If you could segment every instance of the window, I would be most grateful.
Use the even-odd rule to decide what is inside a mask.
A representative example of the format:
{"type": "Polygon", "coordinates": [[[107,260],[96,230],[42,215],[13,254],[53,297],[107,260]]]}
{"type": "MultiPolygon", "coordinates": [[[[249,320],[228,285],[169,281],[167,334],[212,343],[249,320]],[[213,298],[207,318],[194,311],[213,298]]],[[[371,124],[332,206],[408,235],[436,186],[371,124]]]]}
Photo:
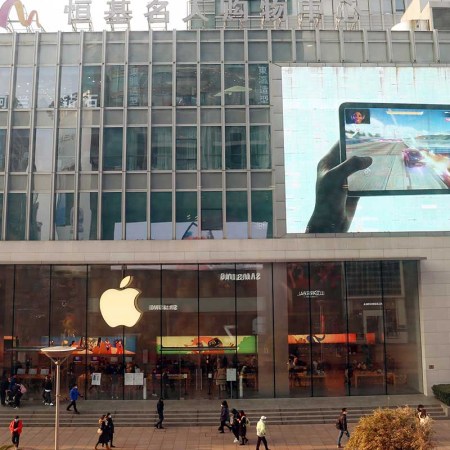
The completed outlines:
{"type": "Polygon", "coordinates": [[[201,170],[220,170],[222,167],[222,135],[221,126],[205,127],[201,127],[201,170]]]}
{"type": "Polygon", "coordinates": [[[150,217],[151,221],[151,239],[156,240],[168,240],[172,239],[172,192],[152,192],[150,205],[151,207],[150,217]]]}
{"type": "Polygon", "coordinates": [[[270,131],[270,126],[250,126],[250,147],[251,169],[271,169],[271,154],[270,131]]]}
{"type": "Polygon", "coordinates": [[[248,68],[249,72],[249,103],[252,105],[269,105],[269,68],[267,64],[250,64],[248,68]]]}
{"type": "Polygon", "coordinates": [[[54,215],[55,233],[55,240],[68,240],[73,239],[74,227],[74,200],[75,198],[74,193],[57,193],[55,196],[55,211],[54,215]]]}
{"type": "Polygon", "coordinates": [[[272,238],[273,232],[273,216],[272,195],[272,191],[252,191],[251,206],[252,210],[252,238],[272,238]]]}
{"type": "Polygon", "coordinates": [[[157,66],[153,65],[152,86],[152,106],[172,106],[172,66],[157,66]]]}
{"type": "Polygon", "coordinates": [[[60,107],[65,108],[73,108],[77,107],[78,101],[79,66],[62,66],[60,76],[60,86],[59,103],[60,107]]]}
{"type": "Polygon", "coordinates": [[[197,208],[197,192],[176,192],[176,239],[198,239],[198,221],[197,208]]]}
{"type": "Polygon", "coordinates": [[[123,128],[104,128],[103,153],[103,170],[108,171],[122,171],[122,152],[123,128]]]}
{"type": "Polygon", "coordinates": [[[100,107],[101,103],[101,66],[83,66],[82,83],[82,104],[84,108],[95,108],[100,107]]]}
{"type": "Polygon", "coordinates": [[[143,240],[147,239],[147,196],[146,192],[127,192],[126,195],[125,214],[126,226],[126,240],[143,240]]]}
{"type": "Polygon", "coordinates": [[[33,71],[32,67],[16,67],[16,74],[14,100],[14,108],[21,109],[27,109],[32,107],[32,93],[33,71]]]}
{"type": "Polygon", "coordinates": [[[222,201],[222,192],[201,192],[201,237],[208,239],[222,239],[223,237],[222,201]]]}
{"type": "Polygon", "coordinates": [[[38,70],[37,105],[38,108],[55,108],[55,97],[56,75],[56,71],[54,67],[39,67],[38,70]]]}
{"type": "Polygon", "coordinates": [[[197,102],[197,71],[196,66],[190,65],[180,65],[177,67],[176,78],[176,102],[177,106],[195,106],[197,102]]]}
{"type": "Polygon", "coordinates": [[[244,65],[225,65],[224,73],[225,81],[225,87],[224,92],[226,105],[245,105],[245,82],[244,65]]]}
{"type": "Polygon", "coordinates": [[[121,192],[107,192],[102,194],[102,214],[101,221],[102,229],[101,240],[122,240],[121,231],[122,230],[121,223],[121,192]]]}
{"type": "Polygon", "coordinates": [[[152,170],[172,170],[172,127],[152,127],[151,152],[151,166],[152,170]]]}
{"type": "Polygon", "coordinates": [[[245,126],[230,126],[225,128],[225,157],[226,169],[246,169],[247,164],[246,151],[246,131],[245,126]]]}
{"type": "Polygon", "coordinates": [[[221,71],[219,65],[202,65],[200,71],[200,102],[201,106],[212,106],[221,104],[221,91],[222,93],[221,84],[221,71]]]}
{"type": "Polygon", "coordinates": [[[12,172],[26,172],[28,167],[29,159],[29,148],[30,138],[28,129],[12,129],[11,142],[10,147],[10,151],[9,170],[12,172]]]}
{"type": "Polygon", "coordinates": [[[45,193],[32,193],[31,198],[30,225],[29,235],[29,240],[50,240],[50,223],[51,201],[51,194],[45,193]]]}
{"type": "Polygon", "coordinates": [[[66,171],[75,171],[76,140],[76,129],[59,129],[58,134],[57,161],[57,172],[66,171]]]}
{"type": "Polygon", "coordinates": [[[106,67],[106,75],[105,98],[105,107],[123,107],[124,91],[124,66],[120,65],[110,65],[106,67]]]}
{"type": "Polygon", "coordinates": [[[53,156],[53,129],[49,128],[35,128],[35,139],[34,144],[35,148],[34,153],[34,157],[33,172],[43,172],[50,173],[52,172],[53,156]]]}
{"type": "Polygon", "coordinates": [[[247,195],[247,191],[227,191],[226,196],[226,212],[227,234],[227,238],[232,239],[244,239],[248,238],[248,216],[247,195]]]}
{"type": "Polygon", "coordinates": [[[9,92],[10,83],[11,69],[3,67],[0,70],[0,109],[7,109],[9,105],[9,98],[10,90],[9,92]]]}
{"type": "Polygon", "coordinates": [[[129,127],[127,130],[126,163],[127,170],[132,171],[143,170],[147,170],[147,129],[143,127],[129,127]]]}
{"type": "Polygon", "coordinates": [[[6,240],[25,240],[26,215],[26,193],[9,193],[7,199],[6,240]]]}
{"type": "Polygon", "coordinates": [[[6,144],[6,140],[7,130],[5,129],[0,129],[0,172],[4,172],[5,170],[5,162],[6,144]]]}
{"type": "Polygon", "coordinates": [[[98,171],[99,153],[99,128],[82,128],[81,133],[81,154],[80,163],[82,171],[98,171]]]}
{"type": "Polygon", "coordinates": [[[148,66],[129,66],[128,73],[128,106],[131,107],[148,106],[148,66]]]}
{"type": "Polygon", "coordinates": [[[196,170],[197,166],[197,131],[196,127],[177,127],[176,132],[176,170],[196,170]]]}
{"type": "Polygon", "coordinates": [[[79,194],[78,216],[77,220],[78,224],[78,229],[77,231],[79,240],[93,240],[97,239],[98,208],[98,192],[83,192],[79,194]]]}

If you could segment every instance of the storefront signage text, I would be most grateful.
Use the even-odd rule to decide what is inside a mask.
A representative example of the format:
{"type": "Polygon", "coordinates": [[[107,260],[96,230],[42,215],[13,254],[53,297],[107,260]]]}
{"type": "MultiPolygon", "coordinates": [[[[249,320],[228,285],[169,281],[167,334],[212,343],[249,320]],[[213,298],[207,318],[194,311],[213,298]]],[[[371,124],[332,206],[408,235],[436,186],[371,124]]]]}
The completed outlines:
{"type": "Polygon", "coordinates": [[[220,280],[225,281],[239,281],[256,280],[260,280],[261,278],[261,273],[257,272],[253,273],[237,273],[239,274],[231,273],[221,273],[220,276],[220,280]]]}

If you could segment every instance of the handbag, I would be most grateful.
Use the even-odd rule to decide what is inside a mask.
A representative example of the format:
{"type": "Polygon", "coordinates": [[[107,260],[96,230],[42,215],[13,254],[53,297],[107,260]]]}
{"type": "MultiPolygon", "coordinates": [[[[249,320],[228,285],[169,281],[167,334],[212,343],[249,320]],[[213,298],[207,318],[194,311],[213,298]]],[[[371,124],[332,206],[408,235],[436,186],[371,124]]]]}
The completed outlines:
{"type": "Polygon", "coordinates": [[[102,429],[100,428],[97,429],[97,434],[100,434],[98,435],[102,434],[102,429]]]}

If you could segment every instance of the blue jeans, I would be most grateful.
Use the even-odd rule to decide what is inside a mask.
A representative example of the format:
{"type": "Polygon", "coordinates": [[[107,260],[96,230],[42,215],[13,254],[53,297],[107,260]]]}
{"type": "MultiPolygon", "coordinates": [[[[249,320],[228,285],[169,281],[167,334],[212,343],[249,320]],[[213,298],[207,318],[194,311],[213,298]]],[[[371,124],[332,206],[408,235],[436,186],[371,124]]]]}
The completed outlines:
{"type": "Polygon", "coordinates": [[[344,434],[346,434],[348,439],[350,436],[350,434],[348,430],[340,430],[337,442],[337,445],[341,445],[341,440],[344,434]]]}

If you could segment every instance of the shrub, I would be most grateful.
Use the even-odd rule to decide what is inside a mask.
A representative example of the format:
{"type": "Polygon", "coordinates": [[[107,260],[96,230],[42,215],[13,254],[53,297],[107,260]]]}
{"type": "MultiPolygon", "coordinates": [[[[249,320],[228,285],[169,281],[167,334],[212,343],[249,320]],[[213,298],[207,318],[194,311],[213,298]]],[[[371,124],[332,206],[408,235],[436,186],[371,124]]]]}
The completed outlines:
{"type": "Polygon", "coordinates": [[[432,386],[432,390],[434,394],[435,397],[442,402],[447,405],[450,405],[450,384],[437,384],[439,385],[434,385],[432,386]]]}
{"type": "Polygon", "coordinates": [[[409,407],[401,407],[394,409],[377,409],[370,415],[361,418],[353,431],[345,449],[362,450],[429,450],[435,448],[432,442],[432,421],[430,420],[424,424],[420,424],[415,410],[409,407]]]}

